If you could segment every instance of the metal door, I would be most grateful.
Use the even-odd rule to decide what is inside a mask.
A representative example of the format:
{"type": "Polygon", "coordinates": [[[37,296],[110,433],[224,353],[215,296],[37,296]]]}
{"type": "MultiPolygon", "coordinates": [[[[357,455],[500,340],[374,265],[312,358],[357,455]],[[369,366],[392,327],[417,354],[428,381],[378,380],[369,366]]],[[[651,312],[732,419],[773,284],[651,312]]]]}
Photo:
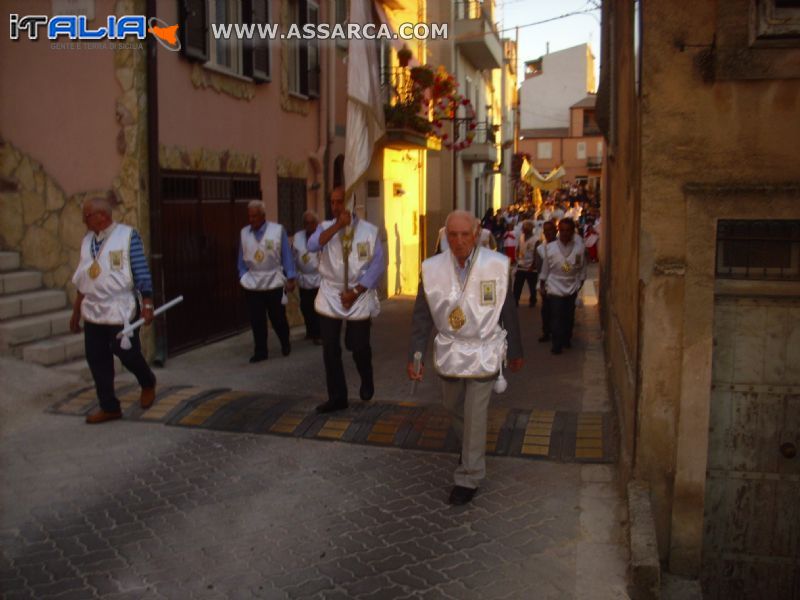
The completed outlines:
{"type": "Polygon", "coordinates": [[[246,329],[248,321],[236,265],[240,229],[247,223],[247,200],[261,197],[258,176],[186,172],[163,172],[162,177],[162,207],[164,286],[167,299],[182,294],[185,299],[180,308],[166,313],[167,349],[170,354],[222,338],[246,329]]]}
{"type": "Polygon", "coordinates": [[[800,298],[720,296],[715,299],[714,339],[708,469],[705,503],[703,563],[703,586],[706,598],[800,600],[800,459],[797,453],[800,443],[800,298]]]}

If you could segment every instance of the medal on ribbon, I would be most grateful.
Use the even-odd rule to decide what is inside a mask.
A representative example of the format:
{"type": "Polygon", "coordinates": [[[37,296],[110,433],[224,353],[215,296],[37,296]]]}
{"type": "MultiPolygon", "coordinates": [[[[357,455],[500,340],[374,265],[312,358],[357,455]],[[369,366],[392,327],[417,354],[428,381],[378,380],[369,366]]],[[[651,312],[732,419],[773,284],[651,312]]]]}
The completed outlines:
{"type": "Polygon", "coordinates": [[[563,262],[562,268],[563,272],[568,273],[571,271],[571,267],[569,263],[565,262],[564,264],[563,262]]]}
{"type": "Polygon", "coordinates": [[[463,311],[459,305],[449,313],[448,317],[448,321],[452,329],[459,330],[466,322],[466,317],[463,311]]]}
{"type": "Polygon", "coordinates": [[[97,260],[94,260],[88,270],[88,273],[91,279],[96,279],[101,273],[101,268],[97,260]]]}
{"type": "Polygon", "coordinates": [[[254,256],[254,260],[258,263],[262,262],[264,259],[264,254],[260,249],[258,250],[257,250],[254,256]]]}

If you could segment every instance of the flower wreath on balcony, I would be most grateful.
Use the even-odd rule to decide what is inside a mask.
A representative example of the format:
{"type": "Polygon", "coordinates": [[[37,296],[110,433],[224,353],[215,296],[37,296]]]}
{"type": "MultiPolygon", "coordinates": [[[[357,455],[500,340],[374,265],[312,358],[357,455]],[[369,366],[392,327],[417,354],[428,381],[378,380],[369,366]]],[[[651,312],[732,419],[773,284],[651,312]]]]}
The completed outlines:
{"type": "Polygon", "coordinates": [[[435,73],[431,88],[432,106],[432,125],[433,133],[442,140],[442,144],[447,148],[457,151],[463,150],[471,145],[476,135],[476,113],[470,100],[457,92],[458,84],[455,79],[444,67],[440,66],[435,73]],[[444,121],[457,119],[458,108],[464,106],[466,129],[465,136],[451,140],[449,134],[443,131],[444,121]]]}

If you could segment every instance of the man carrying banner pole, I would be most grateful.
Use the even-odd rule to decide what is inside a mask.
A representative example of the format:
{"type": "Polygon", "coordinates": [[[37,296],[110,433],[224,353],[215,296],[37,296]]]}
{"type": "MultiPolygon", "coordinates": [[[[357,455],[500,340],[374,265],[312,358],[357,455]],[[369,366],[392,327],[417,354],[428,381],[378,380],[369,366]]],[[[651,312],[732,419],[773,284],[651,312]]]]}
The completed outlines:
{"type": "MultiPolygon", "coordinates": [[[[334,189],[331,194],[331,208],[335,219],[321,224],[308,241],[308,251],[322,251],[319,270],[322,280],[315,304],[320,320],[328,396],[328,401],[316,408],[322,413],[345,409],[348,405],[347,388],[341,357],[340,339],[342,324],[346,320],[345,345],[352,353],[361,378],[360,398],[369,401],[374,393],[370,340],[370,319],[379,313],[379,304],[376,288],[386,268],[384,252],[377,227],[353,215],[355,189],[363,180],[371,162],[375,146],[384,133],[384,124],[376,43],[370,40],[352,39],[348,51],[348,95],[344,176],[347,187],[334,189]]],[[[366,0],[351,0],[349,23],[362,26],[371,21],[371,3],[366,0]]]]}

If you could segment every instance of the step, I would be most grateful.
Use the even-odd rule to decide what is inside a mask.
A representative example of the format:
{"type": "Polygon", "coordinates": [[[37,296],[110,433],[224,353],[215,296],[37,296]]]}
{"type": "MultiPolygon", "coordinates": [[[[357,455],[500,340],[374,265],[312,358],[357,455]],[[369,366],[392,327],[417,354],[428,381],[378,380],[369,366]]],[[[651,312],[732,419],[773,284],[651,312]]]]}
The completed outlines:
{"type": "Polygon", "coordinates": [[[20,254],[16,252],[4,251],[0,251],[0,272],[16,271],[20,266],[20,254]]]}
{"type": "Polygon", "coordinates": [[[71,308],[62,310],[28,317],[19,318],[8,321],[0,322],[0,352],[8,353],[23,344],[67,333],[69,329],[69,322],[72,312],[71,308]]]}
{"type": "Polygon", "coordinates": [[[42,274],[38,271],[12,271],[14,272],[0,273],[0,294],[9,294],[35,290],[42,286],[42,274]]]}
{"type": "Polygon", "coordinates": [[[54,290],[44,289],[31,292],[0,296],[0,321],[43,313],[64,308],[67,304],[65,291],[61,290],[54,290]]]}
{"type": "MultiPolygon", "coordinates": [[[[76,376],[87,382],[92,382],[92,377],[91,372],[85,358],[78,359],[51,367],[56,371],[67,374],[76,376]]],[[[119,383],[131,379],[124,376],[129,373],[122,365],[118,357],[114,356],[115,375],[115,383],[119,383]]]]}
{"type": "Polygon", "coordinates": [[[84,356],[84,334],[66,334],[39,341],[26,345],[22,348],[22,357],[24,361],[47,366],[58,364],[78,359],[84,356]]]}

